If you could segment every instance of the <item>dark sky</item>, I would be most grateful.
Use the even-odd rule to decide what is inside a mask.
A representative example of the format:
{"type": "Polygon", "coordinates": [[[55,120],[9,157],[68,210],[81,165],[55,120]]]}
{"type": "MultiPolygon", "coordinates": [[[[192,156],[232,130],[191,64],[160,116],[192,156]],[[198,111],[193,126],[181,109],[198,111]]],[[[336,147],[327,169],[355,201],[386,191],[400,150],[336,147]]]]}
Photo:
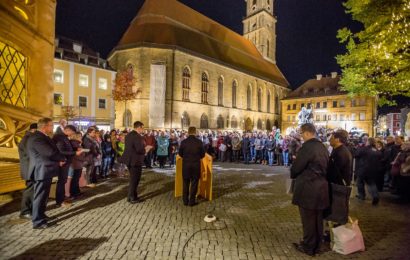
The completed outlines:
{"type": "MultiPolygon", "coordinates": [[[[313,77],[317,74],[329,74],[333,71],[340,71],[335,59],[336,55],[344,52],[344,47],[337,42],[336,35],[338,29],[346,26],[357,30],[361,26],[351,20],[350,16],[345,13],[341,0],[275,0],[275,13],[277,17],[277,48],[276,52],[278,65],[293,88],[300,86],[303,82],[313,77]]],[[[57,3],[56,34],[84,42],[93,49],[101,53],[104,58],[114,48],[143,3],[143,0],[84,0],[80,1],[68,0],[59,0],[57,3]]],[[[183,3],[224,25],[242,35],[242,20],[246,13],[245,0],[179,0],[183,3]]]]}

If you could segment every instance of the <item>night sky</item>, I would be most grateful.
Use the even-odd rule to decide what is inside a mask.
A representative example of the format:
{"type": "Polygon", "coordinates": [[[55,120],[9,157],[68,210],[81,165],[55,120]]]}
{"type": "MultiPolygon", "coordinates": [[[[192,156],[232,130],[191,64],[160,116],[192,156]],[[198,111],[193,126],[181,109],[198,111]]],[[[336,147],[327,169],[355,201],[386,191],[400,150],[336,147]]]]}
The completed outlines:
{"type": "MultiPolygon", "coordinates": [[[[277,48],[276,53],[278,66],[290,83],[292,88],[296,88],[310,78],[314,78],[316,74],[329,74],[333,71],[341,72],[334,57],[344,52],[344,47],[338,43],[336,36],[337,30],[343,27],[349,27],[356,31],[360,28],[359,24],[351,20],[350,15],[346,14],[341,0],[275,0],[275,14],[277,18],[277,48]]],[[[144,2],[143,0],[87,0],[83,1],[59,0],[57,4],[56,25],[56,35],[66,37],[83,42],[106,58],[107,54],[114,48],[144,2]]],[[[246,13],[245,0],[179,0],[183,3],[242,35],[242,20],[246,13]]]]}

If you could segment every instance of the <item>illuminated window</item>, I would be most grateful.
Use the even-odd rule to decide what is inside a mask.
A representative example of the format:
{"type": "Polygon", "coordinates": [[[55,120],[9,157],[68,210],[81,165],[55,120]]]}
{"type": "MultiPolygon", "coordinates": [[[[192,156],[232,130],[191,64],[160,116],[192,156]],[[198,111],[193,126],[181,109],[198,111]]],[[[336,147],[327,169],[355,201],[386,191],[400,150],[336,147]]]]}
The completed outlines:
{"type": "Polygon", "coordinates": [[[99,78],[99,88],[102,89],[106,90],[107,88],[108,83],[107,85],[107,79],[105,78],[99,78]]]}
{"type": "Polygon", "coordinates": [[[344,100],[340,100],[339,104],[341,108],[342,107],[345,107],[345,101],[344,100]]]}
{"type": "Polygon", "coordinates": [[[21,107],[26,107],[27,90],[26,86],[27,64],[27,58],[21,53],[12,47],[0,41],[0,103],[2,102],[16,106],[21,107]]]}
{"type": "Polygon", "coordinates": [[[57,105],[63,105],[63,95],[59,93],[54,93],[54,104],[57,105]]]}
{"type": "Polygon", "coordinates": [[[316,121],[320,121],[320,115],[316,115],[316,121]]]}
{"type": "Polygon", "coordinates": [[[208,90],[209,82],[207,74],[205,72],[203,73],[202,74],[202,88],[201,103],[206,104],[208,104],[208,90]]]}
{"type": "Polygon", "coordinates": [[[337,114],[333,114],[332,116],[332,120],[335,121],[337,120],[337,114]]]}
{"type": "Polygon", "coordinates": [[[79,86],[86,87],[88,87],[89,83],[88,82],[88,75],[83,74],[79,74],[79,86]]]}
{"type": "Polygon", "coordinates": [[[99,109],[106,109],[106,99],[99,99],[99,109]]]}
{"type": "Polygon", "coordinates": [[[219,106],[223,106],[223,79],[221,76],[218,80],[218,104],[219,106]]]}
{"type": "Polygon", "coordinates": [[[64,83],[64,71],[62,70],[54,69],[53,78],[55,83],[64,83]]]}
{"type": "Polygon", "coordinates": [[[357,114],[353,113],[351,115],[351,120],[354,121],[356,120],[356,115],[357,114]]]}
{"type": "Polygon", "coordinates": [[[345,117],[342,113],[340,116],[340,121],[345,121],[345,117]]]}
{"type": "Polygon", "coordinates": [[[232,88],[232,107],[236,108],[237,107],[236,103],[237,87],[237,82],[235,81],[233,81],[232,88]]]}
{"type": "Polygon", "coordinates": [[[190,76],[190,71],[186,66],[183,71],[183,75],[182,86],[183,93],[182,100],[187,101],[189,101],[189,96],[190,84],[190,80],[191,74],[190,76]]]}
{"type": "Polygon", "coordinates": [[[362,111],[359,115],[359,119],[360,121],[364,121],[366,118],[364,111],[363,113],[362,111]]]}
{"type": "Polygon", "coordinates": [[[83,107],[86,108],[87,106],[87,100],[88,98],[84,96],[79,96],[79,107],[83,107]]]}

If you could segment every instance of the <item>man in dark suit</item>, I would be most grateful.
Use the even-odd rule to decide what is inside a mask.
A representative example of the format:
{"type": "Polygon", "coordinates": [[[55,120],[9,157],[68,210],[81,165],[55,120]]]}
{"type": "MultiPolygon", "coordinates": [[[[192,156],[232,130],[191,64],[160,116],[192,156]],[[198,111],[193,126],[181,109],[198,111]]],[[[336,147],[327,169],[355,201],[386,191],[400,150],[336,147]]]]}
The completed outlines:
{"type": "Polygon", "coordinates": [[[49,136],[53,133],[53,123],[51,118],[43,118],[38,121],[38,130],[28,139],[27,146],[27,150],[29,157],[29,170],[30,178],[34,178],[34,194],[33,201],[32,220],[34,229],[44,229],[48,227],[47,218],[45,212],[53,176],[57,176],[60,167],[64,165],[65,161],[65,157],[61,154],[56,146],[49,136]]]}
{"type": "Polygon", "coordinates": [[[183,201],[184,205],[192,206],[196,205],[196,197],[200,175],[201,167],[201,160],[205,155],[205,151],[202,142],[196,138],[196,127],[189,127],[188,132],[188,138],[182,141],[179,150],[179,154],[183,159],[182,165],[183,185],[183,201]]]}
{"type": "Polygon", "coordinates": [[[146,152],[145,142],[144,138],[142,134],[144,130],[144,126],[142,122],[136,121],[134,124],[134,130],[127,134],[125,138],[125,149],[123,155],[119,159],[120,162],[125,164],[128,168],[130,177],[129,184],[129,189],[127,201],[132,204],[139,203],[143,201],[143,199],[139,198],[137,194],[137,188],[140,181],[141,176],[142,172],[142,168],[146,152]]]}
{"type": "Polygon", "coordinates": [[[27,151],[27,141],[33,134],[37,129],[37,122],[30,125],[29,129],[19,144],[18,149],[20,161],[20,173],[22,178],[26,183],[26,187],[22,194],[22,198],[20,216],[21,219],[27,219],[31,220],[32,216],[32,209],[34,189],[34,180],[30,174],[28,169],[29,165],[29,157],[27,151]]]}
{"type": "Polygon", "coordinates": [[[311,256],[319,252],[321,242],[323,235],[323,210],[329,206],[329,202],[328,183],[326,179],[326,175],[329,158],[328,152],[326,148],[320,141],[315,138],[316,130],[313,124],[308,123],[301,126],[302,137],[304,142],[301,148],[298,152],[291,168],[291,178],[295,180],[295,184],[292,202],[295,205],[299,206],[303,229],[303,240],[299,243],[294,243],[295,249],[311,256]]]}

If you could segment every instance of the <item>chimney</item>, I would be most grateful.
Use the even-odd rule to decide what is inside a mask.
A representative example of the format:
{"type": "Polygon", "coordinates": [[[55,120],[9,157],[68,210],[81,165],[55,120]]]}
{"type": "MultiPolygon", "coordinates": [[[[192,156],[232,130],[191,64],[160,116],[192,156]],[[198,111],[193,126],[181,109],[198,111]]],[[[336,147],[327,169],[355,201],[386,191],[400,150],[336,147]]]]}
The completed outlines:
{"type": "Polygon", "coordinates": [[[338,74],[337,72],[331,72],[331,78],[336,78],[338,74]]]}
{"type": "Polygon", "coordinates": [[[317,74],[316,77],[317,80],[321,80],[322,78],[322,74],[317,74]]]}
{"type": "Polygon", "coordinates": [[[78,53],[82,53],[82,48],[83,46],[81,44],[77,43],[73,43],[73,48],[74,52],[78,53]]]}

